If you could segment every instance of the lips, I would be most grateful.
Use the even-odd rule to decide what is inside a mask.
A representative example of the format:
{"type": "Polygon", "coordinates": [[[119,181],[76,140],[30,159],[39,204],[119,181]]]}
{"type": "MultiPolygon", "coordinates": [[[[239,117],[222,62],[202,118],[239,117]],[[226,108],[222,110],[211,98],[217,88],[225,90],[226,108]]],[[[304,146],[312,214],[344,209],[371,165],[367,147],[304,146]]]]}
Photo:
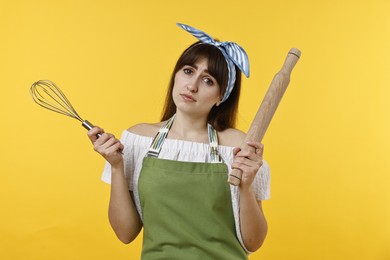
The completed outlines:
{"type": "Polygon", "coordinates": [[[195,98],[191,95],[185,94],[180,94],[180,96],[182,96],[184,100],[189,101],[191,101],[196,102],[195,98]]]}

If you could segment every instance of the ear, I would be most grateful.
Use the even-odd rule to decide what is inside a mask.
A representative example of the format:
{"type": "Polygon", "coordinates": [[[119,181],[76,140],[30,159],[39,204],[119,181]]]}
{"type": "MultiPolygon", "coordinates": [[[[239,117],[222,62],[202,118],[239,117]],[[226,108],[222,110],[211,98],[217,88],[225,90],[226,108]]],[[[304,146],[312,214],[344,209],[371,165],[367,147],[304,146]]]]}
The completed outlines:
{"type": "Polygon", "coordinates": [[[214,105],[218,107],[222,102],[220,101],[222,100],[218,100],[218,102],[214,105]]]}

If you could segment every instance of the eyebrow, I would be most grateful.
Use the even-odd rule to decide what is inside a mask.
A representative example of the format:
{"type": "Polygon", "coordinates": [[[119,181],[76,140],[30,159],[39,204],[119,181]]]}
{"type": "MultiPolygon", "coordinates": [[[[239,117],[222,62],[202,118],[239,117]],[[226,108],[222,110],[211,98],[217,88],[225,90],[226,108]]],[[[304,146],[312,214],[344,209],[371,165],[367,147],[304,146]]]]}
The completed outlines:
{"type": "MultiPolygon", "coordinates": [[[[193,68],[198,69],[198,66],[194,64],[190,65],[187,66],[195,67],[193,68]]],[[[203,71],[208,74],[214,78],[214,76],[212,76],[210,72],[207,70],[203,71]]]]}

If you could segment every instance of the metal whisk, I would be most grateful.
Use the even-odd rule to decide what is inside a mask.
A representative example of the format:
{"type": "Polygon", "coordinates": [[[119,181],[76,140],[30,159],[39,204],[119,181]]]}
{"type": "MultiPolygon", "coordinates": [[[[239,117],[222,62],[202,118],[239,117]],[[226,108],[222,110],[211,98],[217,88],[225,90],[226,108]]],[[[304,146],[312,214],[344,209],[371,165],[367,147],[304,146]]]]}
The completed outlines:
{"type": "Polygon", "coordinates": [[[73,107],[70,102],[65,95],[55,83],[49,80],[40,80],[31,85],[30,93],[34,101],[39,105],[47,109],[76,119],[82,122],[82,126],[89,130],[95,126],[87,120],[83,120],[76,111],[73,107]]]}

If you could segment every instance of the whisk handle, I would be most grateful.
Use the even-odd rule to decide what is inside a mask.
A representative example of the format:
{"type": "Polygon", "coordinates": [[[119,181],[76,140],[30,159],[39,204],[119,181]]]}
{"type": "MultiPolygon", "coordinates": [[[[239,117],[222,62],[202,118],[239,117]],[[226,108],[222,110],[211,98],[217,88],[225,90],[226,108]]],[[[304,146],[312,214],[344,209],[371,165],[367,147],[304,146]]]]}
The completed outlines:
{"type": "MultiPolygon", "coordinates": [[[[88,130],[90,130],[95,126],[87,120],[83,120],[85,121],[82,121],[82,126],[88,130]]],[[[118,152],[120,152],[123,156],[123,152],[122,150],[118,150],[118,152]]],[[[101,135],[99,132],[97,135],[98,139],[101,135]]]]}
{"type": "MultiPolygon", "coordinates": [[[[88,130],[90,130],[95,126],[87,120],[83,120],[85,121],[82,121],[82,126],[88,130]]],[[[102,135],[100,133],[96,135],[99,137],[102,135]]]]}

